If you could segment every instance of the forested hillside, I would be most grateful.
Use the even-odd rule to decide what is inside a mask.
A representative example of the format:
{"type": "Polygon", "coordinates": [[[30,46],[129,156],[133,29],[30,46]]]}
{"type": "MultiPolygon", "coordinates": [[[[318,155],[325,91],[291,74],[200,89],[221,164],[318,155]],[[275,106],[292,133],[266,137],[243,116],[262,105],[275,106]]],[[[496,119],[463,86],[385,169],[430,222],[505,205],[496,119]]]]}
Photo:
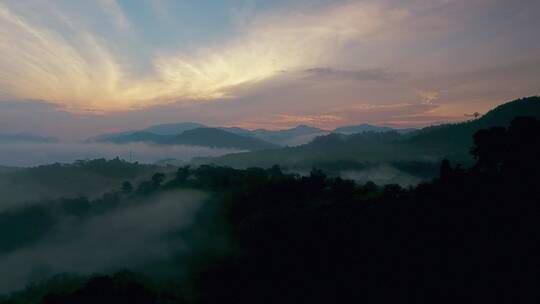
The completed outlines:
{"type": "MultiPolygon", "coordinates": [[[[184,239],[193,250],[177,252],[167,259],[169,267],[161,269],[159,262],[137,268],[149,277],[124,272],[111,276],[63,276],[35,285],[6,299],[3,303],[131,303],[301,303],[356,302],[423,302],[458,301],[464,298],[482,301],[513,301],[538,300],[536,256],[540,232],[538,212],[540,169],[540,122],[532,118],[517,118],[509,126],[483,129],[475,133],[471,153],[476,165],[467,169],[444,160],[441,164],[439,178],[407,190],[394,184],[380,187],[372,183],[358,185],[351,181],[326,176],[323,171],[313,170],[309,176],[285,174],[278,168],[240,170],[216,166],[182,167],[171,177],[156,172],[150,179],[137,185],[126,183],[107,198],[75,204],[62,204],[62,212],[82,219],[105,215],[109,209],[140,203],[159,206],[158,196],[181,190],[208,192],[210,203],[198,211],[192,226],[185,227],[167,237],[184,239]],[[159,274],[168,273],[165,280],[159,274]]],[[[5,213],[1,215],[2,231],[24,229],[10,226],[5,213]]],[[[34,215],[36,224],[47,213],[39,212],[34,215]]],[[[178,197],[176,204],[188,204],[186,197],[178,197]]],[[[41,205],[44,210],[60,202],[41,205]]],[[[22,245],[15,242],[7,251],[22,245]]]]}

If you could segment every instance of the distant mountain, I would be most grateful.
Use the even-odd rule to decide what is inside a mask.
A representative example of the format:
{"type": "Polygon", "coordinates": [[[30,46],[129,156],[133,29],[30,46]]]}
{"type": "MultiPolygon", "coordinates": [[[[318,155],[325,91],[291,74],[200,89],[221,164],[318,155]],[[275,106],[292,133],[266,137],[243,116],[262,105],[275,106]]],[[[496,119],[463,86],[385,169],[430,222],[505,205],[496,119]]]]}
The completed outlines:
{"type": "Polygon", "coordinates": [[[186,145],[219,148],[228,148],[253,151],[258,150],[276,148],[277,146],[254,137],[238,135],[222,129],[214,128],[196,128],[184,131],[176,135],[162,135],[153,133],[146,131],[141,131],[123,134],[106,138],[101,141],[103,141],[121,144],[133,142],[145,142],[163,145],[186,145]]]}
{"type": "Polygon", "coordinates": [[[182,122],[184,123],[179,123],[163,124],[152,126],[141,131],[162,135],[177,135],[189,130],[200,128],[206,128],[207,126],[198,123],[188,122],[182,122]]]}
{"type": "Polygon", "coordinates": [[[220,129],[234,134],[248,137],[252,137],[256,138],[256,137],[251,130],[246,129],[237,127],[222,127],[218,129],[220,129]]]}
{"type": "Polygon", "coordinates": [[[321,129],[316,128],[304,125],[300,125],[290,129],[276,130],[257,129],[253,131],[236,127],[220,128],[226,131],[239,135],[256,138],[282,146],[294,146],[308,143],[317,136],[328,134],[328,132],[321,129]]]}
{"type": "Polygon", "coordinates": [[[310,141],[315,137],[321,135],[327,134],[328,132],[324,130],[317,128],[309,126],[304,125],[300,125],[291,129],[279,130],[271,130],[259,129],[252,131],[253,135],[258,138],[272,143],[285,146],[285,145],[289,145],[293,146],[295,145],[304,144],[310,141]]]}
{"type": "Polygon", "coordinates": [[[175,123],[154,125],[144,129],[140,130],[134,130],[121,132],[109,133],[102,134],[87,141],[103,141],[108,142],[123,143],[137,141],[147,141],[145,140],[139,140],[150,135],[145,135],[142,133],[151,133],[155,135],[176,135],[180,134],[185,131],[194,129],[199,128],[203,128],[207,126],[198,123],[188,122],[182,122],[180,123],[175,123]]]}
{"type": "MultiPolygon", "coordinates": [[[[252,130],[236,127],[219,127],[218,129],[237,135],[246,137],[255,138],[281,146],[296,146],[309,143],[316,137],[329,134],[331,132],[306,125],[300,125],[293,128],[281,130],[272,130],[260,129],[252,130]]],[[[164,124],[152,126],[141,130],[104,134],[97,137],[92,141],[104,141],[118,143],[122,143],[144,141],[154,141],[152,134],[157,135],[179,135],[186,131],[201,128],[208,128],[204,125],[190,122],[184,123],[164,124]]],[[[387,127],[382,127],[365,124],[360,125],[340,127],[334,130],[333,132],[345,134],[350,134],[361,133],[370,131],[377,132],[385,132],[395,130],[387,127]]],[[[396,130],[401,133],[406,133],[411,131],[411,129],[405,129],[401,130],[396,130]]]]}
{"type": "Polygon", "coordinates": [[[58,142],[58,139],[51,137],[47,137],[31,134],[23,133],[19,133],[17,134],[0,134],[0,143],[11,143],[22,142],[41,143],[45,143],[58,142]]]}
{"type": "Polygon", "coordinates": [[[198,128],[196,129],[186,131],[179,135],[164,139],[159,143],[166,144],[191,145],[221,148],[231,148],[251,151],[276,148],[277,146],[271,143],[255,138],[239,135],[217,128],[198,128]]]}
{"type": "Polygon", "coordinates": [[[378,126],[367,124],[361,124],[357,125],[343,126],[335,129],[331,132],[345,134],[352,134],[368,132],[384,132],[395,131],[399,133],[404,134],[412,132],[417,129],[409,128],[400,129],[388,127],[378,126]]]}
{"type": "Polygon", "coordinates": [[[239,167],[261,166],[266,167],[278,164],[289,166],[296,166],[300,164],[310,164],[328,161],[355,161],[368,162],[391,161],[437,161],[445,157],[461,162],[471,162],[469,150],[473,143],[472,138],[473,134],[480,129],[497,126],[506,126],[517,116],[532,116],[540,119],[540,97],[530,97],[513,101],[497,107],[480,118],[466,122],[429,127],[405,134],[401,134],[395,131],[385,132],[367,132],[348,135],[336,133],[318,137],[310,143],[302,146],[285,148],[269,151],[261,151],[228,155],[201,161],[224,165],[239,167]]]}
{"type": "Polygon", "coordinates": [[[198,145],[210,147],[227,147],[253,151],[286,146],[295,148],[230,156],[224,156],[215,160],[227,164],[228,160],[236,164],[244,163],[256,166],[260,163],[282,163],[317,158],[320,151],[325,151],[321,158],[336,158],[336,150],[344,149],[337,154],[344,159],[356,158],[367,161],[386,159],[414,158],[435,159],[446,156],[469,161],[468,150],[472,143],[472,135],[479,129],[494,126],[507,126],[515,116],[531,116],[540,117],[539,97],[530,97],[503,104],[477,119],[455,124],[447,124],[424,128],[420,130],[408,129],[396,129],[366,124],[340,127],[334,130],[335,135],[321,129],[303,125],[290,129],[273,131],[264,129],[250,130],[234,127],[212,128],[197,128],[200,124],[186,123],[158,125],[139,131],[126,132],[98,137],[98,140],[120,143],[139,141],[166,144],[175,144],[198,145]],[[320,143],[326,143],[329,147],[323,149],[320,143]],[[386,142],[386,138],[393,138],[390,142],[386,142]],[[376,137],[373,133],[381,135],[376,137]],[[180,131],[177,137],[173,138],[180,131]]]}

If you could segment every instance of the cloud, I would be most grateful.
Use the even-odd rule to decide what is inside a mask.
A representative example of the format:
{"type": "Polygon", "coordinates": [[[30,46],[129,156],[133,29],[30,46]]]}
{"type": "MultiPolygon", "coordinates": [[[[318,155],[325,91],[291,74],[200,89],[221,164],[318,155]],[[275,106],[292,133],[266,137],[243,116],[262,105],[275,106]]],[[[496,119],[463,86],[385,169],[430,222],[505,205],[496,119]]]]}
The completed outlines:
{"type": "MultiPolygon", "coordinates": [[[[188,53],[176,52],[151,58],[153,69],[146,77],[127,75],[130,67],[107,47],[110,42],[105,43],[89,32],[83,31],[72,33],[69,37],[56,31],[38,26],[13,12],[4,5],[0,5],[0,51],[3,55],[0,59],[0,87],[9,97],[23,99],[41,99],[60,104],[70,111],[116,111],[149,106],[183,100],[190,102],[232,97],[236,87],[248,85],[279,75],[283,71],[295,71],[334,61],[336,53],[343,50],[351,42],[371,34],[382,25],[382,10],[379,6],[352,2],[334,6],[307,14],[281,12],[258,16],[235,38],[188,53]]],[[[112,0],[101,0],[102,5],[121,29],[129,27],[129,22],[116,2],[112,0]]]]}
{"type": "Polygon", "coordinates": [[[313,68],[305,70],[305,72],[308,78],[312,78],[318,81],[329,80],[335,80],[339,81],[346,80],[358,81],[363,82],[363,81],[376,82],[388,82],[396,80],[398,77],[398,75],[394,75],[384,69],[379,69],[348,70],[340,69],[330,68],[313,68]]]}
{"type": "Polygon", "coordinates": [[[102,7],[104,12],[110,16],[113,20],[117,28],[124,31],[129,30],[131,26],[130,22],[117,1],[118,0],[100,0],[98,1],[102,7]]]}
{"type": "MultiPolygon", "coordinates": [[[[88,130],[95,128],[126,129],[130,123],[149,124],[167,120],[199,120],[211,124],[232,124],[237,121],[253,121],[258,118],[269,119],[277,115],[310,116],[325,115],[334,108],[364,103],[376,105],[437,102],[439,112],[425,115],[462,117],[465,107],[480,111],[519,96],[537,94],[539,70],[537,66],[540,44],[533,34],[538,21],[533,12],[538,3],[529,0],[513,5],[502,1],[445,1],[388,0],[376,1],[300,1],[264,10],[249,4],[232,13],[237,28],[216,31],[211,38],[192,41],[181,41],[165,45],[155,44],[141,34],[133,41],[110,29],[108,20],[76,18],[85,14],[103,17],[103,8],[111,7],[109,13],[117,29],[135,27],[114,0],[70,5],[58,0],[50,16],[63,16],[62,20],[49,21],[48,5],[41,5],[39,11],[17,7],[21,2],[7,0],[0,5],[0,100],[44,100],[57,106],[51,125],[60,114],[65,124],[88,130]],[[529,62],[520,68],[513,58],[529,62]],[[82,115],[67,119],[65,111],[82,115]],[[506,70],[496,66],[515,67],[506,70]],[[452,109],[449,104],[462,104],[452,109]],[[93,22],[100,26],[88,26],[93,22]]],[[[160,42],[182,40],[175,36],[186,28],[170,20],[163,22],[158,17],[152,29],[160,28],[160,42]]],[[[173,3],[164,1],[165,5],[143,5],[157,16],[173,3]]],[[[359,122],[366,117],[360,114],[356,119],[348,114],[347,122],[359,122]]],[[[378,116],[379,122],[386,122],[390,117],[378,116]]]]}
{"type": "Polygon", "coordinates": [[[46,143],[33,143],[25,142],[15,143],[11,142],[9,143],[0,143],[0,165],[9,166],[26,167],[42,165],[53,163],[71,163],[81,159],[91,159],[104,158],[111,159],[117,157],[127,160],[130,160],[130,152],[133,152],[133,161],[151,164],[164,159],[173,159],[179,161],[189,161],[193,158],[198,157],[203,157],[218,156],[231,153],[240,152],[241,150],[222,148],[215,148],[179,145],[167,146],[144,143],[113,144],[109,143],[92,143],[70,142],[46,143]]]}
{"type": "Polygon", "coordinates": [[[422,102],[426,104],[430,104],[432,103],[439,98],[439,93],[437,92],[432,91],[418,90],[418,95],[422,101],[422,102]]]}
{"type": "Polygon", "coordinates": [[[295,127],[301,124],[314,125],[314,126],[323,127],[330,125],[334,125],[344,122],[343,118],[337,115],[313,114],[314,115],[306,114],[275,114],[264,117],[254,118],[237,121],[232,126],[245,127],[243,128],[254,129],[258,128],[275,129],[295,127]]]}
{"type": "Polygon", "coordinates": [[[14,98],[41,99],[60,103],[68,108],[81,108],[92,107],[92,100],[98,100],[110,94],[120,77],[120,68],[109,52],[100,44],[98,40],[88,33],[82,33],[73,40],[53,31],[35,27],[0,3],[0,68],[0,89],[9,97],[14,98]]]}
{"type": "Polygon", "coordinates": [[[445,122],[459,120],[463,120],[463,117],[447,116],[435,113],[440,105],[421,103],[417,102],[413,103],[375,104],[355,102],[350,104],[327,109],[324,114],[315,114],[308,111],[293,113],[284,113],[261,116],[253,118],[249,118],[235,121],[235,126],[239,126],[251,129],[259,128],[278,129],[286,127],[294,127],[300,124],[306,124],[328,130],[330,130],[340,126],[353,124],[366,123],[399,127],[421,127],[433,122],[445,122]]]}
{"type": "Polygon", "coordinates": [[[360,184],[364,184],[371,181],[378,185],[397,184],[401,185],[403,187],[415,186],[421,182],[421,178],[402,171],[388,164],[379,164],[370,167],[364,170],[347,170],[340,172],[340,176],[345,179],[353,180],[360,184]]]}

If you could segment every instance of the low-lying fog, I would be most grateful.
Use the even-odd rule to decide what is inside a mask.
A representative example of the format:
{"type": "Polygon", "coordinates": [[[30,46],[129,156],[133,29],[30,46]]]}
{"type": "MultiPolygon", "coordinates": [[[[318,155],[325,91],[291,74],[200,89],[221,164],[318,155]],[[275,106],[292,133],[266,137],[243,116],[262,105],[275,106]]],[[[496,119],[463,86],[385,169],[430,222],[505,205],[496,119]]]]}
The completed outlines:
{"type": "Polygon", "coordinates": [[[403,187],[415,186],[422,182],[422,178],[407,173],[387,164],[382,164],[363,170],[349,170],[341,171],[339,175],[343,178],[353,180],[359,184],[364,184],[367,182],[371,181],[378,185],[397,184],[403,187]]]}
{"type": "Polygon", "coordinates": [[[117,157],[130,161],[130,151],[132,154],[132,160],[142,163],[153,163],[168,159],[173,159],[177,161],[188,161],[194,157],[204,157],[217,156],[240,151],[232,149],[214,148],[191,146],[183,146],[179,145],[173,146],[156,145],[143,143],[115,144],[109,143],[87,143],[75,142],[45,143],[6,143],[0,144],[0,165],[4,166],[27,167],[48,164],[57,162],[62,163],[71,163],[77,160],[86,159],[106,158],[109,159],[117,157]]]}
{"type": "MultiPolygon", "coordinates": [[[[361,185],[371,181],[378,185],[398,184],[403,187],[408,187],[417,185],[426,179],[425,177],[417,176],[401,170],[389,164],[381,163],[362,169],[356,169],[332,171],[325,171],[328,175],[336,177],[338,176],[347,180],[352,180],[361,185]]],[[[288,173],[298,174],[302,176],[307,176],[310,174],[310,170],[297,170],[285,170],[288,173]]]]}
{"type": "Polygon", "coordinates": [[[54,229],[43,235],[36,241],[28,243],[8,252],[0,252],[0,269],[2,273],[10,275],[0,277],[0,294],[22,288],[31,282],[38,281],[59,273],[91,274],[97,272],[107,272],[126,268],[134,269],[153,262],[166,260],[192,248],[192,244],[177,233],[192,226],[197,211],[202,207],[207,195],[198,191],[178,191],[158,196],[154,196],[142,201],[131,201],[121,207],[102,215],[80,219],[58,216],[54,229]]]}

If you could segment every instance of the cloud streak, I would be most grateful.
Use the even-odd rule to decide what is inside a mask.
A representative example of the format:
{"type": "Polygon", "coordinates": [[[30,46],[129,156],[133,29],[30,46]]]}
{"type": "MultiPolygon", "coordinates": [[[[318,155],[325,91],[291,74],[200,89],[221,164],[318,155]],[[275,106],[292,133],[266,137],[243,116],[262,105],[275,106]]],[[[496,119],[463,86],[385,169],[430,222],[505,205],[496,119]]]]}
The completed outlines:
{"type": "MultiPolygon", "coordinates": [[[[316,11],[311,14],[264,14],[248,24],[238,37],[188,53],[178,52],[149,58],[152,64],[152,71],[145,77],[128,75],[130,65],[118,59],[120,55],[114,54],[107,45],[111,43],[102,41],[89,32],[82,30],[68,37],[54,30],[36,26],[30,21],[16,14],[4,5],[0,5],[0,44],[1,60],[0,88],[8,97],[26,99],[42,99],[60,104],[71,111],[114,111],[155,105],[181,100],[197,101],[233,97],[235,88],[271,78],[287,71],[295,71],[335,61],[335,55],[352,42],[373,33],[381,24],[381,8],[373,5],[351,2],[316,11]]],[[[129,21],[115,0],[100,0],[101,5],[120,29],[130,28],[129,21]]]]}
{"type": "Polygon", "coordinates": [[[105,13],[109,15],[113,20],[117,28],[124,31],[129,30],[131,26],[130,22],[119,4],[116,0],[99,0],[99,4],[100,3],[105,13]]]}
{"type": "MultiPolygon", "coordinates": [[[[535,39],[538,20],[534,14],[539,2],[528,0],[513,4],[500,0],[445,1],[388,0],[376,1],[300,1],[266,9],[253,5],[232,9],[230,27],[183,41],[183,32],[197,32],[197,26],[170,18],[178,15],[171,8],[175,1],[130,3],[107,0],[82,4],[59,0],[28,1],[39,4],[40,15],[19,2],[7,0],[0,5],[0,100],[44,100],[55,105],[58,112],[80,115],[87,121],[103,122],[107,119],[87,119],[90,113],[109,117],[108,125],[121,125],[120,117],[127,120],[128,113],[146,124],[161,122],[164,115],[167,120],[200,120],[210,125],[274,119],[285,124],[292,120],[278,120],[284,115],[297,116],[300,123],[310,116],[312,124],[331,125],[323,116],[337,107],[350,108],[359,103],[372,105],[409,104],[433,104],[440,112],[415,112],[425,117],[422,124],[448,116],[461,117],[464,112],[483,111],[500,103],[520,96],[538,94],[539,70],[533,66],[540,60],[540,43],[535,39]],[[141,5],[151,13],[135,11],[141,5]],[[151,40],[150,33],[164,36],[151,40]],[[47,14],[62,17],[51,21],[47,14]],[[520,60],[527,63],[520,69],[520,60]],[[162,113],[152,110],[162,107],[162,113]],[[87,13],[93,17],[80,18],[87,13]]],[[[349,114],[342,123],[359,123],[365,117],[360,113],[356,118],[349,114]]],[[[394,117],[380,115],[377,123],[396,121],[394,117]]],[[[213,11],[209,11],[204,25],[212,24],[213,11]]],[[[67,119],[78,127],[86,124],[75,119],[67,119]]],[[[225,10],[233,4],[228,3],[214,8],[225,10]]],[[[186,3],[182,8],[198,11],[186,3]]],[[[84,128],[100,128],[89,123],[84,128]]]]}

